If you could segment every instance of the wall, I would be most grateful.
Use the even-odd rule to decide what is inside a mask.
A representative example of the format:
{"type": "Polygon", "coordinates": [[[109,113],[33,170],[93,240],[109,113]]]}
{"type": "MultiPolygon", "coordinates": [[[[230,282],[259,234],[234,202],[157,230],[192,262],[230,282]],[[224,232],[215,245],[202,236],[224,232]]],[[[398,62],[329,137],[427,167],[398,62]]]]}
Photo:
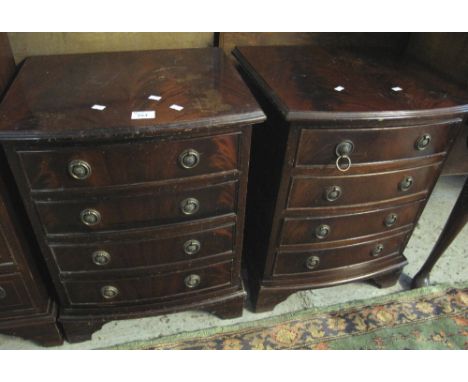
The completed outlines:
{"type": "Polygon", "coordinates": [[[25,57],[37,55],[43,55],[100,52],[159,49],[182,48],[192,48],[213,46],[214,34],[210,32],[206,33],[199,32],[193,33],[125,33],[121,32],[117,33],[51,33],[47,32],[37,33],[26,33],[10,32],[8,35],[15,60],[18,65],[25,57]]]}

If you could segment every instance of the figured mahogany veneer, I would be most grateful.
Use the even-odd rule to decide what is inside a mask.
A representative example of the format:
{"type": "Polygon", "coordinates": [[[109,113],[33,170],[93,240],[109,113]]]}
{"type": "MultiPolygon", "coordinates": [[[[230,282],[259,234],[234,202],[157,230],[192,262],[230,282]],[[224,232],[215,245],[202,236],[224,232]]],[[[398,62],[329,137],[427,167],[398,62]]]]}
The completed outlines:
{"type": "Polygon", "coordinates": [[[242,314],[244,294],[240,271],[251,131],[251,125],[266,118],[230,61],[219,49],[174,50],[37,57],[27,59],[0,109],[0,135],[61,304],[59,321],[69,342],[86,340],[106,322],[117,319],[140,317],[189,309],[201,309],[227,318],[242,314]],[[132,119],[133,111],[154,111],[155,118],[132,119]],[[92,109],[95,104],[105,106],[104,110],[92,109]],[[181,106],[181,111],[170,108],[173,104],[181,106]]]}
{"type": "Polygon", "coordinates": [[[268,310],[297,290],[330,286],[351,281],[373,279],[378,286],[386,287],[396,283],[406,262],[403,251],[439,175],[443,164],[468,110],[468,93],[416,62],[393,53],[374,50],[323,49],[318,47],[295,46],[291,47],[242,47],[234,49],[242,74],[269,117],[263,127],[254,130],[252,140],[251,179],[249,183],[246,231],[245,259],[250,271],[251,288],[256,312],[268,310]]]}

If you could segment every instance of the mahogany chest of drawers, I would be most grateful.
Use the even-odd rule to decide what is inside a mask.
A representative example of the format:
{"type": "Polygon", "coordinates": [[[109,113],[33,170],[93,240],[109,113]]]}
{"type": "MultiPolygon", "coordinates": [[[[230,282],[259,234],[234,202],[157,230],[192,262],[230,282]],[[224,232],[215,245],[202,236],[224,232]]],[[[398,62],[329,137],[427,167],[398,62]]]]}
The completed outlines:
{"type": "Polygon", "coordinates": [[[357,280],[372,279],[381,287],[395,284],[406,262],[403,251],[438,177],[447,154],[468,110],[468,96],[462,90],[409,59],[376,51],[356,52],[308,47],[241,47],[234,51],[244,76],[268,116],[264,126],[255,129],[252,139],[251,176],[248,193],[245,258],[250,271],[251,289],[257,311],[268,310],[297,290],[330,286],[357,280]]]}
{"type": "Polygon", "coordinates": [[[242,313],[244,293],[240,275],[240,266],[250,145],[251,125],[263,121],[265,116],[235,69],[220,49],[198,49],[35,57],[27,59],[0,108],[0,136],[61,303],[59,319],[67,339],[72,342],[85,340],[106,321],[201,308],[222,317],[235,317],[242,313]]]}

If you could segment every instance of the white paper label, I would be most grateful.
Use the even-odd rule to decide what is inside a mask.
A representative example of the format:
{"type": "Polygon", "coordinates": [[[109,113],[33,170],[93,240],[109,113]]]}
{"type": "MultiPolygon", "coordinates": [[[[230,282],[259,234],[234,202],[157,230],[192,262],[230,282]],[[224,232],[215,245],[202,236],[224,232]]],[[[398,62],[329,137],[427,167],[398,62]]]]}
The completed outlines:
{"type": "Polygon", "coordinates": [[[131,115],[131,119],[154,119],[156,116],[156,112],[154,111],[133,111],[131,115]]]}
{"type": "Polygon", "coordinates": [[[393,87],[392,86],[392,90],[395,92],[398,92],[403,90],[401,87],[397,86],[393,87]]]}
{"type": "Polygon", "coordinates": [[[335,87],[334,89],[335,91],[340,92],[344,90],[345,89],[344,87],[340,85],[340,86],[335,87]]]}
{"type": "Polygon", "coordinates": [[[174,109],[172,110],[180,111],[184,109],[184,107],[176,104],[172,104],[169,108],[174,109]]]}
{"type": "Polygon", "coordinates": [[[107,108],[105,107],[107,106],[101,105],[96,104],[92,106],[91,109],[102,111],[107,108]]]}
{"type": "Polygon", "coordinates": [[[159,101],[163,98],[162,97],[158,95],[151,95],[147,98],[151,100],[159,101]]]}

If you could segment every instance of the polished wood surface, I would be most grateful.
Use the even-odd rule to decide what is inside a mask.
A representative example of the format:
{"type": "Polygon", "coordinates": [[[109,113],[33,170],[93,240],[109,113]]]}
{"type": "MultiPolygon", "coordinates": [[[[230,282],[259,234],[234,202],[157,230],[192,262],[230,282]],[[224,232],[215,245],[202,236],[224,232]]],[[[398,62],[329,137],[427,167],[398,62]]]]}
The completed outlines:
{"type": "Polygon", "coordinates": [[[51,249],[63,276],[69,273],[86,273],[88,277],[90,272],[106,272],[114,274],[122,270],[134,269],[136,271],[141,268],[156,267],[164,269],[179,267],[181,262],[187,264],[196,264],[201,260],[211,261],[211,257],[229,256],[233,255],[235,227],[233,223],[226,222],[221,227],[202,230],[197,226],[193,227],[184,226],[184,232],[172,232],[166,233],[159,231],[149,234],[145,233],[138,235],[132,234],[132,238],[109,240],[102,240],[95,243],[51,243],[51,249]],[[97,251],[106,251],[110,256],[110,261],[105,264],[96,264],[93,260],[93,254],[97,251]],[[191,240],[197,240],[201,247],[196,253],[187,254],[184,249],[186,244],[191,240]]]}
{"type": "Polygon", "coordinates": [[[403,254],[405,247],[438,177],[468,109],[468,96],[461,88],[408,58],[379,50],[339,50],[300,46],[294,47],[239,47],[234,52],[242,73],[268,116],[267,122],[253,132],[251,178],[249,185],[245,256],[250,273],[250,286],[256,311],[270,310],[292,293],[303,289],[325,287],[358,280],[372,280],[380,287],[387,287],[396,283],[407,261],[403,254]],[[344,153],[338,149],[345,142],[349,150],[344,153]]]}
{"type": "Polygon", "coordinates": [[[75,145],[56,149],[42,150],[32,149],[18,152],[28,178],[28,182],[32,190],[46,190],[121,186],[161,181],[238,170],[239,134],[224,134],[194,139],[185,139],[154,141],[140,141],[136,144],[123,143],[110,145],[95,145],[91,146],[75,145]],[[85,179],[75,179],[64,171],[73,160],[87,161],[91,169],[91,174],[85,179]],[[201,153],[198,166],[188,169],[181,166],[179,158],[186,150],[194,150],[201,153]]]}
{"type": "Polygon", "coordinates": [[[427,193],[432,186],[436,175],[439,171],[440,163],[435,165],[404,169],[404,170],[375,173],[371,173],[345,177],[341,176],[326,177],[310,176],[301,176],[293,177],[287,207],[291,209],[324,208],[344,207],[359,204],[378,204],[390,200],[397,204],[397,199],[413,199],[427,193]],[[329,193],[339,186],[340,193],[338,199],[329,199],[329,193]],[[408,179],[412,179],[407,188],[402,187],[408,179]]]}
{"type": "Polygon", "coordinates": [[[335,51],[316,47],[245,47],[235,50],[235,55],[242,65],[247,68],[266,95],[282,113],[287,120],[301,120],[306,118],[325,119],[379,118],[396,119],[413,116],[441,116],[449,107],[451,115],[468,111],[468,96],[464,90],[456,84],[448,83],[411,59],[383,51],[359,52],[340,50],[335,51]],[[334,89],[339,86],[343,87],[342,92],[334,89]],[[401,91],[391,90],[400,87],[401,91]]]}
{"type": "Polygon", "coordinates": [[[60,302],[59,321],[69,342],[86,340],[104,323],[112,320],[141,317],[190,309],[204,310],[228,319],[242,314],[244,291],[241,278],[241,263],[246,193],[252,123],[264,120],[265,116],[236,71],[219,48],[184,50],[42,57],[27,60],[0,110],[0,136],[50,273],[60,302]],[[131,120],[131,111],[156,110],[156,119],[131,120]],[[103,112],[90,109],[94,103],[108,106],[103,112]],[[169,109],[172,103],[185,107],[182,111],[169,109]],[[149,100],[149,95],[161,96],[161,101],[149,100]],[[21,102],[28,105],[27,109],[14,107],[21,102]],[[71,163],[81,163],[76,174],[71,163]],[[186,152],[191,152],[188,162],[182,160],[186,152]],[[91,224],[83,216],[93,216],[91,224]]]}
{"type": "Polygon", "coordinates": [[[412,282],[412,288],[416,288],[430,285],[430,281],[429,277],[431,271],[439,259],[452,242],[468,222],[468,178],[465,182],[460,194],[446,224],[428,258],[414,278],[412,282]]]}
{"type": "Polygon", "coordinates": [[[31,57],[26,60],[12,87],[0,107],[0,136],[4,139],[55,139],[66,138],[87,139],[107,138],[117,135],[130,138],[155,135],[180,133],[186,128],[198,128],[209,133],[213,126],[260,122],[264,118],[252,96],[220,49],[201,49],[173,50],[31,57]],[[131,119],[133,111],[156,111],[155,119],[131,119]],[[95,104],[107,107],[103,111],[91,109],[95,104]],[[169,107],[174,104],[182,106],[184,110],[176,111],[169,107]],[[151,95],[163,97],[159,101],[148,99],[151,95]]]}

